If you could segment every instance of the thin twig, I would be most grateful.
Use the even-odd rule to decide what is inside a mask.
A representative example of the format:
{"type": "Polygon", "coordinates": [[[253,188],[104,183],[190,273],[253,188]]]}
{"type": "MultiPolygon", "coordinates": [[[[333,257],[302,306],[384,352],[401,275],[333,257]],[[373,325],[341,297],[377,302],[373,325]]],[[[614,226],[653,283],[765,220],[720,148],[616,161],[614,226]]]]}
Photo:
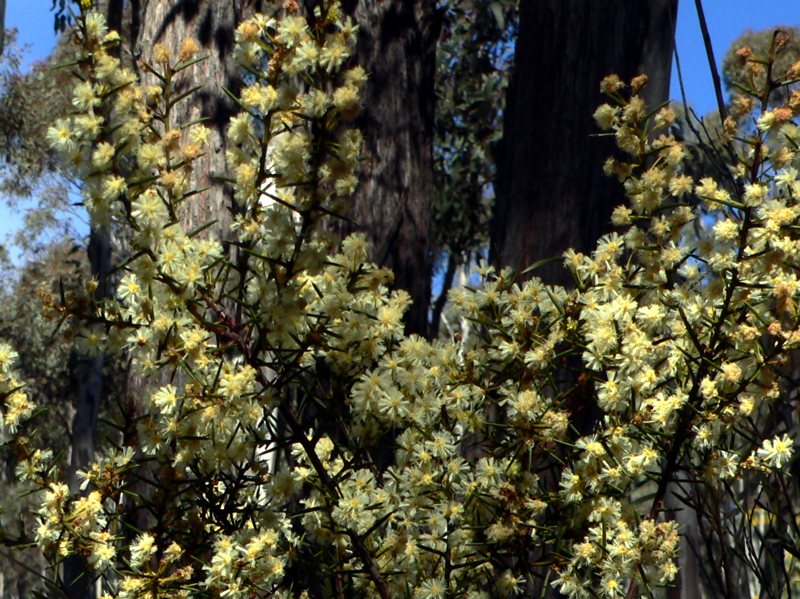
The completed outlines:
{"type": "Polygon", "coordinates": [[[431,317],[429,335],[430,339],[437,339],[439,331],[441,316],[447,300],[449,290],[451,289],[456,269],[457,269],[459,260],[457,255],[451,251],[448,255],[448,259],[447,268],[443,280],[441,291],[434,303],[431,317]]]}
{"type": "Polygon", "coordinates": [[[702,0],[695,0],[695,5],[701,30],[714,88],[717,103],[721,121],[724,122],[727,117],[727,112],[722,93],[721,81],[717,67],[709,32],[702,4],[702,0]]]}

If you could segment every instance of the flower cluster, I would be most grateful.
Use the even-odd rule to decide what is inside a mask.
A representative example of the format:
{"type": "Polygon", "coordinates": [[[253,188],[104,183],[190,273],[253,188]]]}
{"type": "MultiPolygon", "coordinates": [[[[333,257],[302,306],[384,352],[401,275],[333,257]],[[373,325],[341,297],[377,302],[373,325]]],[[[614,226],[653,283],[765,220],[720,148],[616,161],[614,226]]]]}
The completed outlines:
{"type": "Polygon", "coordinates": [[[0,439],[4,440],[11,434],[15,432],[20,424],[30,417],[33,412],[34,407],[24,390],[24,386],[15,374],[14,369],[15,363],[18,357],[16,352],[7,344],[3,343],[0,346],[0,439]]]}

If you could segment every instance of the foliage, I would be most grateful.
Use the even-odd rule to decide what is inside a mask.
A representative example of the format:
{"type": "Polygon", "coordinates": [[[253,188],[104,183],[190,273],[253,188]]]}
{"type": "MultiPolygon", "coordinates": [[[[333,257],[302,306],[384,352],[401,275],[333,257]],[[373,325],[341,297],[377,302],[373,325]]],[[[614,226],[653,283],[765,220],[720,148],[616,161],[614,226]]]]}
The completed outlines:
{"type": "Polygon", "coordinates": [[[54,14],[54,31],[58,33],[63,32],[72,24],[73,15],[72,14],[68,0],[52,0],[51,10],[54,14]]]}
{"type": "MultiPolygon", "coordinates": [[[[31,486],[20,482],[20,460],[30,449],[27,439],[35,438],[33,451],[48,452],[50,465],[65,469],[70,459],[75,389],[73,373],[77,359],[76,348],[82,345],[82,319],[90,309],[93,283],[88,274],[84,248],[65,239],[50,244],[38,259],[30,259],[16,276],[6,275],[0,315],[0,338],[13,340],[18,365],[17,374],[29,400],[39,411],[39,416],[21,425],[17,430],[19,445],[13,443],[2,453],[3,467],[0,477],[4,490],[0,507],[0,529],[5,537],[15,539],[18,544],[31,543],[35,520],[33,516],[39,497],[25,494],[31,486]]],[[[40,554],[29,547],[19,556],[3,552],[2,569],[6,596],[13,596],[11,588],[15,588],[19,597],[33,596],[32,590],[41,586],[41,573],[47,565],[40,554]]],[[[108,361],[105,368],[104,403],[100,416],[105,422],[112,418],[118,420],[125,393],[125,371],[120,359],[108,361]]],[[[100,440],[116,432],[101,426],[100,440]]]]}
{"type": "MultiPolygon", "coordinates": [[[[776,71],[755,94],[758,106],[754,127],[723,129],[736,159],[733,192],[709,177],[696,181],[683,171],[684,149],[668,132],[676,117],[668,106],[650,114],[637,94],[645,80],[602,82],[610,100],[594,116],[629,157],[607,165],[624,183],[628,201],[613,214],[621,232],[604,237],[590,256],[567,251],[565,262],[576,282],[571,291],[484,267],[485,286],[452,292],[452,304],[478,333],[456,342],[430,342],[403,334],[401,319],[408,295],[386,290],[391,274],[365,262],[366,244],[358,235],[335,244],[320,223],[341,213],[354,184],[360,136],[346,124],[357,111],[364,70],[346,66],[356,29],[329,0],[307,21],[290,10],[283,19],[258,14],[237,28],[237,56],[246,74],[239,112],[228,128],[237,206],[231,247],[182,226],[180,211],[205,193],[190,187],[192,164],[206,149],[203,123],[175,123],[171,111],[192,95],[177,91],[198,47],[187,39],[176,54],[157,44],[146,67],[159,83],[144,86],[108,52],[119,40],[93,12],[79,16],[74,39],[79,82],[72,94],[76,113],[50,127],[48,140],[81,173],[85,202],[95,222],[120,225],[130,231],[131,256],[119,266],[118,296],[103,303],[84,337],[86,347],[127,353],[137,374],[157,382],[123,424],[112,448],[83,474],[85,493],[73,496],[32,438],[16,440],[24,455],[19,474],[40,493],[36,541],[54,565],[71,553],[86,556],[105,593],[121,597],[376,596],[385,597],[510,596],[550,583],[571,597],[639,595],[674,581],[680,531],[662,504],[676,483],[703,523],[725,511],[717,542],[730,545],[742,529],[749,535],[751,553],[730,556],[746,580],[779,593],[783,583],[768,577],[763,547],[797,550],[793,495],[741,495],[738,488],[782,489],[792,485],[787,470],[794,465],[794,412],[779,392],[788,357],[798,345],[800,286],[797,279],[800,182],[792,148],[798,138],[795,102],[769,109],[775,87],[792,80],[791,72],[776,71]],[[749,516],[757,509],[790,525],[766,538],[749,516]],[[593,402],[603,412],[593,431],[578,430],[580,411],[593,402]],[[771,131],[782,145],[764,144],[771,131]],[[541,581],[543,563],[552,577],[541,581]]],[[[9,435],[34,408],[11,369],[13,351],[0,351],[3,429],[9,435]]]]}
{"type": "Polygon", "coordinates": [[[2,142],[4,167],[3,178],[3,192],[14,195],[30,195],[33,185],[47,171],[56,169],[55,157],[45,138],[47,130],[56,117],[69,111],[71,77],[68,71],[53,69],[55,63],[65,60],[58,49],[49,62],[35,64],[29,73],[20,72],[20,55],[12,48],[3,57],[4,67],[0,81],[0,125],[0,138],[2,142]]]}
{"type": "Polygon", "coordinates": [[[436,83],[437,103],[435,152],[437,175],[437,194],[434,203],[438,247],[459,256],[487,245],[486,235],[491,211],[492,184],[494,179],[494,152],[502,134],[501,120],[513,53],[513,45],[516,34],[517,0],[474,0],[449,4],[444,15],[444,32],[437,48],[437,76],[436,83]]]}
{"type": "MultiPolygon", "coordinates": [[[[680,119],[689,156],[685,170],[697,178],[713,176],[721,189],[733,197],[741,195],[743,164],[742,157],[754,152],[756,130],[761,132],[762,152],[770,159],[761,168],[792,173],[796,163],[794,156],[797,146],[794,123],[799,99],[797,30],[783,27],[757,32],[748,31],[733,43],[723,60],[723,74],[730,100],[722,115],[715,111],[701,120],[687,116],[680,119]]],[[[696,554],[709,596],[759,594],[764,597],[793,596],[800,592],[800,565],[795,557],[797,540],[794,532],[784,534],[784,529],[794,531],[798,520],[796,504],[786,498],[796,495],[798,466],[795,462],[790,471],[792,476],[779,479],[770,486],[757,478],[740,477],[733,487],[699,489],[691,486],[681,489],[681,501],[694,513],[700,514],[699,525],[686,532],[688,544],[696,554]]],[[[757,423],[761,435],[765,437],[784,429],[795,438],[799,427],[791,413],[796,400],[796,351],[783,356],[781,397],[773,411],[757,423]]],[[[700,227],[715,226],[718,216],[711,213],[697,222],[700,227]]],[[[698,197],[686,196],[690,203],[698,202],[698,197]]],[[[769,177],[765,177],[768,185],[775,185],[769,177]]]]}
{"type": "MultiPolygon", "coordinates": [[[[40,498],[26,493],[34,489],[30,485],[20,481],[20,459],[32,450],[37,459],[46,452],[50,462],[63,464],[69,453],[69,420],[71,415],[70,352],[76,328],[64,322],[57,326],[57,316],[52,299],[59,290],[50,288],[61,274],[64,292],[75,298],[75,285],[80,285],[80,261],[68,266],[71,251],[68,245],[60,244],[54,246],[46,257],[27,265],[17,281],[9,275],[5,278],[0,319],[0,337],[14,341],[14,350],[4,349],[8,354],[7,360],[19,360],[19,367],[10,384],[24,389],[27,406],[20,394],[6,396],[7,408],[4,418],[17,432],[16,439],[5,433],[0,439],[0,443],[7,444],[0,454],[3,464],[0,480],[4,490],[0,504],[0,529],[3,537],[21,545],[32,542],[32,531],[35,527],[34,513],[40,498]],[[27,415],[34,404],[42,413],[40,417],[28,422],[21,422],[19,412],[27,415]],[[36,438],[35,447],[30,447],[26,440],[32,436],[36,438]]],[[[40,574],[47,564],[40,552],[28,547],[27,551],[1,554],[4,595],[13,596],[13,588],[19,597],[31,596],[33,589],[40,587],[40,574]]]]}
{"type": "Polygon", "coordinates": [[[430,320],[433,337],[441,322],[448,326],[448,319],[444,314],[448,291],[452,287],[458,268],[465,272],[475,262],[488,245],[488,233],[493,204],[495,169],[494,156],[502,134],[502,119],[517,27],[517,0],[475,0],[468,2],[451,2],[444,6],[443,32],[437,45],[435,90],[436,96],[435,136],[433,145],[436,191],[432,199],[434,236],[439,258],[446,266],[441,278],[441,290],[433,303],[430,320]]]}
{"type": "Polygon", "coordinates": [[[55,65],[64,62],[63,49],[59,44],[49,60],[33,65],[31,72],[24,73],[20,71],[21,54],[12,44],[3,55],[0,73],[0,185],[3,200],[16,209],[26,208],[24,231],[14,239],[15,244],[27,254],[42,258],[45,242],[50,239],[58,239],[72,232],[66,213],[71,210],[68,199],[68,191],[71,173],[69,164],[60,163],[46,140],[46,133],[56,117],[65,115],[72,109],[70,104],[72,79],[68,71],[56,69],[55,65]],[[25,200],[34,199],[33,205],[25,205],[25,200]]]}

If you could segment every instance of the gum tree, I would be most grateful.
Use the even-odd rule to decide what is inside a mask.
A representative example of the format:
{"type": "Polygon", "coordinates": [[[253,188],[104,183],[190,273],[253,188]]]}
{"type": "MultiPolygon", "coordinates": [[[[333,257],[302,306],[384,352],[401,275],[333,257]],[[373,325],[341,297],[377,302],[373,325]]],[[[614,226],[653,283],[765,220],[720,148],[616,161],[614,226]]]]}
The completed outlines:
{"type": "MultiPolygon", "coordinates": [[[[590,115],[603,98],[596,83],[613,71],[626,80],[644,72],[650,80],[643,93],[650,107],[655,108],[669,100],[669,80],[678,0],[601,3],[583,0],[571,3],[555,1],[520,3],[520,22],[498,163],[497,194],[491,238],[491,253],[497,263],[523,269],[536,262],[557,256],[569,247],[587,252],[599,236],[610,231],[609,218],[620,191],[618,184],[603,174],[602,166],[614,149],[613,142],[598,136],[590,115]]],[[[547,281],[565,284],[572,282],[558,265],[544,266],[537,273],[547,281]]]]}

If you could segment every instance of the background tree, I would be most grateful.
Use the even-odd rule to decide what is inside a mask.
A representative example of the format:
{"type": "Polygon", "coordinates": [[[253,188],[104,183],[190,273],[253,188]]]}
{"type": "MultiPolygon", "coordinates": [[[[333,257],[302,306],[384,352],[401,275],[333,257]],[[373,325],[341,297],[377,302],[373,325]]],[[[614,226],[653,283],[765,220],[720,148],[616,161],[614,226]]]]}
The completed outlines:
{"type": "MultiPolygon", "coordinates": [[[[198,101],[190,105],[178,105],[169,116],[170,123],[189,122],[202,118],[207,119],[210,126],[212,151],[195,165],[193,176],[202,190],[202,201],[194,202],[191,209],[181,216],[190,228],[215,222],[212,230],[214,235],[225,239],[235,211],[231,188],[223,179],[226,172],[228,142],[225,130],[236,105],[226,91],[235,94],[241,87],[241,70],[236,66],[234,51],[234,32],[239,23],[261,7],[261,3],[238,0],[227,2],[209,0],[173,4],[152,0],[137,0],[130,4],[131,49],[134,60],[146,55],[157,45],[170,56],[177,56],[181,50],[181,44],[188,39],[195,40],[204,59],[190,67],[190,76],[183,82],[181,92],[188,92],[196,82],[208,82],[198,87],[198,101]]],[[[145,80],[155,80],[146,70],[141,73],[145,80]]],[[[138,69],[141,65],[137,62],[133,66],[138,69]]]]}
{"type": "MultiPolygon", "coordinates": [[[[432,148],[434,109],[433,77],[440,16],[434,2],[346,2],[344,9],[353,14],[360,28],[357,61],[370,75],[360,124],[365,136],[365,159],[361,187],[351,210],[351,218],[373,243],[373,259],[394,269],[397,286],[410,292],[415,302],[407,317],[409,329],[426,335],[433,256],[430,225],[433,190],[432,148]]],[[[189,109],[197,119],[201,114],[212,115],[215,153],[199,167],[201,180],[212,187],[193,209],[201,212],[186,215],[190,222],[205,223],[212,214],[219,221],[218,230],[225,231],[231,206],[230,193],[215,177],[223,173],[227,144],[223,129],[232,111],[233,104],[223,90],[236,91],[240,85],[240,73],[233,65],[232,46],[235,23],[260,8],[260,4],[206,2],[168,6],[161,2],[144,1],[131,3],[131,28],[136,40],[134,55],[140,55],[143,49],[158,43],[176,52],[185,37],[194,37],[209,58],[192,68],[198,80],[217,82],[202,92],[200,104],[189,109]]],[[[344,234],[354,227],[346,226],[339,232],[344,234]]],[[[315,5],[312,1],[307,7],[309,13],[315,5]]]]}
{"type": "MultiPolygon", "coordinates": [[[[800,470],[795,462],[782,490],[764,491],[761,481],[743,480],[737,488],[715,489],[706,486],[683,483],[675,495],[676,505],[696,515],[695,521],[701,524],[687,528],[688,551],[699,557],[693,567],[707,596],[756,594],[760,597],[777,597],[797,594],[798,564],[794,554],[796,547],[791,530],[800,508],[792,498],[797,496],[796,483],[800,470]],[[752,503],[748,524],[729,502],[752,503]],[[728,564],[721,569],[710,564],[728,564]]],[[[718,101],[723,102],[725,92],[729,100],[707,115],[697,115],[685,104],[678,129],[691,156],[686,168],[697,181],[712,176],[733,196],[742,193],[741,165],[737,170],[738,157],[746,152],[747,144],[742,138],[731,142],[726,132],[735,126],[752,131],[753,124],[760,117],[765,147],[769,147],[777,168],[783,168],[792,161],[793,155],[784,144],[796,136],[796,125],[780,122],[781,116],[798,103],[797,79],[800,74],[800,32],[795,28],[779,26],[765,31],[747,31],[733,42],[723,57],[721,85],[718,91],[718,101]]],[[[756,425],[763,430],[787,431],[793,436],[797,434],[798,369],[796,352],[792,352],[784,366],[779,369],[782,382],[781,400],[769,414],[762,414],[756,425]]],[[[702,198],[694,195],[690,201],[701,210],[702,198]]],[[[797,142],[789,141],[790,147],[795,148],[797,142]]]]}
{"type": "MultiPolygon", "coordinates": [[[[65,472],[69,472],[75,434],[74,419],[80,387],[75,377],[75,362],[80,359],[82,320],[71,317],[68,307],[80,315],[88,311],[92,293],[85,287],[90,279],[88,262],[84,247],[66,237],[51,242],[34,255],[26,254],[27,262],[16,271],[3,277],[2,312],[0,316],[0,338],[14,340],[20,363],[19,373],[31,397],[42,410],[40,422],[20,429],[22,435],[39,437],[54,459],[54,466],[65,472]]],[[[33,507],[24,485],[19,485],[18,467],[22,452],[12,446],[2,447],[2,482],[6,489],[0,509],[0,529],[26,547],[32,541],[36,524],[31,517],[14,521],[11,515],[19,513],[19,503],[33,507]]],[[[48,565],[30,550],[19,551],[6,548],[0,552],[0,567],[4,580],[3,598],[22,599],[40,591],[50,595],[61,592],[52,584],[48,587],[42,574],[48,565]]],[[[115,420],[121,412],[125,375],[121,360],[109,360],[104,368],[105,388],[109,399],[98,416],[108,424],[112,414],[115,420]]],[[[117,438],[115,431],[101,422],[99,426],[102,447],[117,438]]]]}
{"type": "MultiPolygon", "coordinates": [[[[678,0],[599,3],[581,0],[569,2],[547,0],[539,2],[521,2],[513,68],[503,120],[503,136],[497,156],[496,197],[490,236],[490,261],[497,266],[510,266],[519,271],[541,260],[546,263],[524,276],[537,276],[549,283],[572,285],[571,273],[561,265],[561,255],[568,247],[584,253],[593,248],[600,235],[611,231],[611,211],[619,203],[622,186],[603,172],[603,164],[615,150],[614,140],[598,135],[597,125],[591,116],[604,97],[598,82],[613,72],[626,81],[643,72],[649,80],[642,96],[651,111],[667,101],[678,0]]],[[[600,413],[595,403],[577,382],[584,365],[575,359],[557,374],[558,386],[570,394],[573,426],[583,434],[593,431],[600,413]]],[[[540,582],[534,593],[555,593],[540,582]]],[[[541,573],[539,580],[546,580],[546,573],[541,573]]]]}
{"type": "Polygon", "coordinates": [[[5,46],[5,18],[6,0],[0,0],[0,54],[2,54],[5,46]]]}
{"type": "Polygon", "coordinates": [[[431,336],[435,338],[448,293],[459,270],[468,269],[484,255],[489,242],[489,225],[494,201],[495,157],[498,143],[502,136],[502,119],[518,21],[516,0],[476,0],[445,3],[443,31],[437,46],[435,136],[434,141],[435,193],[433,197],[433,230],[441,287],[432,305],[430,320],[431,336]]]}
{"type": "Polygon", "coordinates": [[[56,239],[69,232],[69,218],[70,210],[67,189],[72,183],[68,169],[61,165],[48,146],[46,133],[54,118],[67,114],[70,109],[70,83],[66,73],[55,68],[63,59],[63,46],[57,46],[52,56],[45,61],[34,65],[28,73],[21,72],[20,67],[22,56],[11,48],[3,54],[0,75],[0,182],[0,190],[6,203],[25,214],[25,233],[15,240],[27,258],[34,255],[54,232],[56,239]]]}
{"type": "MultiPolygon", "coordinates": [[[[601,234],[610,230],[610,215],[619,198],[621,186],[603,173],[602,166],[613,150],[613,141],[596,135],[596,125],[591,117],[602,98],[598,82],[609,73],[617,73],[625,82],[643,72],[649,77],[643,98],[652,109],[668,101],[671,58],[678,0],[598,3],[590,0],[521,2],[520,23],[508,100],[504,118],[504,136],[498,159],[497,195],[491,239],[491,254],[495,263],[522,269],[539,260],[557,257],[569,247],[586,252],[601,234]]],[[[551,282],[569,283],[559,264],[537,269],[536,274],[551,282]]]]}

